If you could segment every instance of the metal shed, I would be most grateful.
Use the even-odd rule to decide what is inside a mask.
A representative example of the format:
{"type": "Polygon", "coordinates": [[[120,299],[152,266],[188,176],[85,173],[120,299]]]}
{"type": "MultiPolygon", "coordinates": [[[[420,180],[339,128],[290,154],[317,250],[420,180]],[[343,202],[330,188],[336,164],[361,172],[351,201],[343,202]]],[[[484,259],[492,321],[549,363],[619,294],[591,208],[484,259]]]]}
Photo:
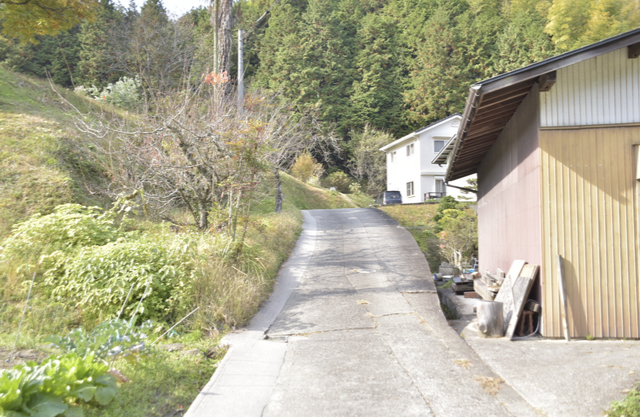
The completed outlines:
{"type": "Polygon", "coordinates": [[[557,270],[557,255],[562,255],[567,290],[569,331],[571,337],[640,338],[640,164],[637,159],[640,136],[640,28],[481,82],[471,87],[446,178],[448,182],[478,172],[479,253],[481,269],[507,268],[515,258],[541,265],[539,285],[533,291],[543,306],[541,333],[549,337],[563,337],[557,270]]]}

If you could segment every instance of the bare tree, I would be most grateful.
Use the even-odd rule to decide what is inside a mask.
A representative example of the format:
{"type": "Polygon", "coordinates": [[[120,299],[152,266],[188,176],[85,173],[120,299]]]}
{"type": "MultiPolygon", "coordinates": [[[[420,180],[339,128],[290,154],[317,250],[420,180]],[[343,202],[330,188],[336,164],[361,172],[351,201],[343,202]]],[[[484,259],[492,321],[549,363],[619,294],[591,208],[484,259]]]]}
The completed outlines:
{"type": "Polygon", "coordinates": [[[386,189],[386,154],[378,149],[393,141],[393,137],[387,133],[366,125],[364,131],[351,133],[352,139],[351,143],[352,149],[351,156],[349,162],[349,168],[352,175],[361,183],[366,181],[367,185],[367,192],[370,194],[375,194],[386,189]]]}
{"type": "Polygon", "coordinates": [[[108,40],[112,45],[109,51],[110,71],[127,75],[131,77],[139,76],[145,93],[145,98],[161,92],[165,92],[179,87],[183,81],[184,75],[190,73],[197,56],[198,42],[193,23],[188,18],[178,19],[170,19],[162,10],[147,12],[143,10],[142,14],[122,17],[117,21],[109,23],[108,40]]]}
{"type": "MultiPolygon", "coordinates": [[[[203,231],[210,228],[209,216],[216,210],[228,212],[226,227],[235,235],[238,216],[248,216],[255,188],[270,170],[279,178],[279,170],[287,168],[300,151],[324,143],[333,143],[333,139],[321,136],[314,119],[294,114],[287,103],[278,95],[255,92],[247,96],[242,117],[237,114],[236,98],[231,94],[221,94],[228,79],[212,72],[196,87],[185,81],[183,88],[163,94],[153,94],[154,100],[136,115],[124,118],[110,112],[77,118],[78,128],[94,137],[90,145],[100,164],[109,175],[111,183],[107,191],[110,196],[130,195],[139,190],[142,204],[147,215],[183,225],[174,215],[176,208],[184,209],[190,214],[194,225],[203,231]]],[[[278,193],[281,208],[281,189],[278,193]]]]}

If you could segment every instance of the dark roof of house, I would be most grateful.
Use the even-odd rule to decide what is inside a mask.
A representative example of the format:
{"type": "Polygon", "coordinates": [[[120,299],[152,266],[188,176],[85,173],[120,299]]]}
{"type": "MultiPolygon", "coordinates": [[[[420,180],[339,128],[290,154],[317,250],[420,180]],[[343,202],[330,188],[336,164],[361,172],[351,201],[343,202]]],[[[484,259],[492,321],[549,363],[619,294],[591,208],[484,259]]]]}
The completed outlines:
{"type": "Polygon", "coordinates": [[[635,57],[640,53],[640,28],[604,40],[530,65],[480,82],[471,87],[453,151],[453,159],[447,170],[446,179],[450,181],[475,173],[480,164],[504,128],[535,83],[544,83],[555,76],[555,71],[579,62],[625,47],[629,47],[629,55],[635,57]]]}

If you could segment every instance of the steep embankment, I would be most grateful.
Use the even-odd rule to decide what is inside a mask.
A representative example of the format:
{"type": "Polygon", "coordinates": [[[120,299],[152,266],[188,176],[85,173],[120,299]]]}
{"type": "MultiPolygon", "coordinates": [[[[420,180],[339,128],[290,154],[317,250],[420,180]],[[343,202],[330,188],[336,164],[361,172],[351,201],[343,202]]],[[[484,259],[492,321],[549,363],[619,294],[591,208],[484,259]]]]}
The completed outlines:
{"type": "MultiPolygon", "coordinates": [[[[91,193],[101,180],[101,175],[94,166],[77,152],[80,136],[74,128],[73,119],[63,110],[60,99],[46,80],[40,80],[11,72],[0,68],[0,238],[8,233],[12,225],[36,213],[49,214],[56,205],[72,202],[87,204],[96,204],[100,201],[91,193]]],[[[76,105],[86,110],[87,104],[85,100],[71,92],[62,90],[63,94],[76,105]]]]}

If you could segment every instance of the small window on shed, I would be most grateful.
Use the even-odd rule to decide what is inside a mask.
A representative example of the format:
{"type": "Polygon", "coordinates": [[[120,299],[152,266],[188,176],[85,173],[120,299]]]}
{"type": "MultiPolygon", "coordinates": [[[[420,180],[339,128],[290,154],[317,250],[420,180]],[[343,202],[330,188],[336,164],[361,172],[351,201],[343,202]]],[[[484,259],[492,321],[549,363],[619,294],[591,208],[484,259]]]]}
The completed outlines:
{"type": "Polygon", "coordinates": [[[444,146],[445,141],[443,140],[434,140],[434,152],[437,153],[441,151],[444,146]]]}

